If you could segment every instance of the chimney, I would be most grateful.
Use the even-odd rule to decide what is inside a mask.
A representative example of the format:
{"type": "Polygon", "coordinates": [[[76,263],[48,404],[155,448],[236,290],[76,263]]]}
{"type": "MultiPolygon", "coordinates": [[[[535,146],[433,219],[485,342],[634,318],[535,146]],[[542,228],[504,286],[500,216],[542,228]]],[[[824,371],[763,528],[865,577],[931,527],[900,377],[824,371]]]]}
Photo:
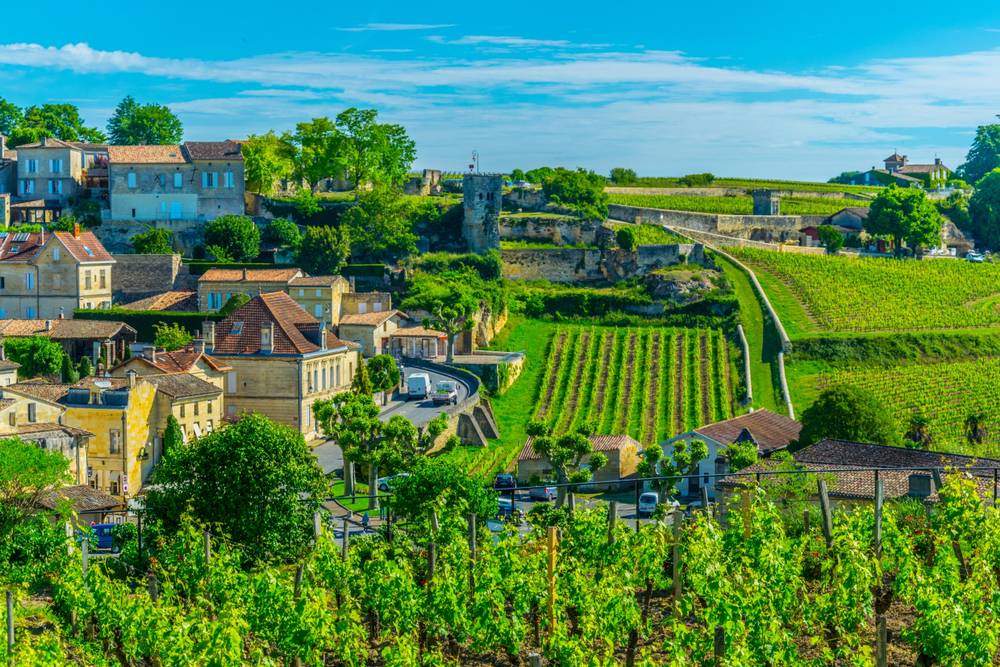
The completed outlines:
{"type": "Polygon", "coordinates": [[[214,348],[215,328],[215,320],[207,320],[203,322],[203,336],[202,336],[205,352],[211,354],[214,348]]]}
{"type": "Polygon", "coordinates": [[[80,224],[78,223],[74,223],[73,228],[73,237],[75,238],[79,238],[80,236],[80,224]]]}
{"type": "Polygon", "coordinates": [[[202,338],[198,338],[193,341],[193,348],[195,352],[201,354],[205,352],[205,340],[202,338]]]}
{"type": "Polygon", "coordinates": [[[274,349],[274,323],[270,321],[261,324],[260,331],[260,352],[268,354],[272,353],[274,349]]]}
{"type": "Polygon", "coordinates": [[[52,320],[50,319],[46,319],[44,323],[44,327],[46,332],[51,332],[52,328],[52,320]]]}
{"type": "Polygon", "coordinates": [[[348,278],[350,287],[349,291],[352,293],[356,292],[356,280],[355,276],[351,276],[348,278]]]}
{"type": "Polygon", "coordinates": [[[144,347],[143,351],[143,355],[153,363],[156,364],[156,349],[155,345],[144,347]]]}
{"type": "Polygon", "coordinates": [[[5,348],[3,339],[0,339],[0,360],[6,360],[5,348]]]}
{"type": "Polygon", "coordinates": [[[130,369],[126,374],[128,380],[128,384],[129,388],[134,388],[136,383],[137,373],[134,369],[130,369]]]}
{"type": "Polygon", "coordinates": [[[48,137],[44,135],[41,139],[41,146],[46,147],[44,146],[48,146],[48,137]]]}

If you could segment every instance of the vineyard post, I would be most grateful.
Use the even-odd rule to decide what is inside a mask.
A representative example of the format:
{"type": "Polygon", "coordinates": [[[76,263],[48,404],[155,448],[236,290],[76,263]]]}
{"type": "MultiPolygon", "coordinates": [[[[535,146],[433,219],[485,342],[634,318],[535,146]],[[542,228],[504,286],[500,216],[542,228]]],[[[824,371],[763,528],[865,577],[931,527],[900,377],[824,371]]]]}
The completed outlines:
{"type": "Polygon", "coordinates": [[[998,482],[1000,482],[1000,469],[994,468],[993,475],[993,505],[996,506],[998,497],[998,482]]]}
{"type": "Polygon", "coordinates": [[[818,488],[822,513],[823,531],[825,541],[828,549],[832,546],[832,519],[829,499],[826,481],[821,478],[818,482],[818,488]]]}
{"type": "Polygon", "coordinates": [[[432,586],[436,567],[436,537],[439,527],[438,519],[436,510],[431,510],[431,538],[428,547],[428,575],[427,579],[428,587],[432,586]]]}
{"type": "Polygon", "coordinates": [[[140,511],[137,515],[137,556],[140,563],[142,559],[142,514],[140,511]]]}
{"type": "Polygon", "coordinates": [[[710,513],[708,490],[707,486],[702,485],[700,491],[703,512],[707,515],[710,513]]]}
{"type": "Polygon", "coordinates": [[[548,603],[547,607],[550,633],[554,633],[555,625],[555,574],[557,554],[557,535],[555,526],[549,526],[547,529],[547,569],[548,603]]]}
{"type": "Polygon", "coordinates": [[[875,551],[876,557],[880,557],[882,550],[882,525],[884,494],[883,482],[880,478],[878,469],[875,472],[875,522],[874,529],[875,551]]]}
{"type": "Polygon", "coordinates": [[[567,496],[567,501],[569,516],[571,519],[575,517],[575,512],[576,504],[575,493],[572,491],[570,491],[567,496]]]}
{"type": "Polygon", "coordinates": [[[348,556],[349,546],[349,523],[347,515],[343,516],[342,541],[342,559],[346,560],[348,556]]]}
{"type": "Polygon", "coordinates": [[[725,654],[725,630],[723,626],[717,625],[714,631],[714,649],[715,667],[722,667],[725,654]]]}
{"type": "Polygon", "coordinates": [[[887,635],[886,618],[884,614],[880,614],[877,618],[877,635],[876,658],[876,667],[887,667],[887,635]]]}
{"type": "Polygon", "coordinates": [[[15,632],[14,629],[14,609],[13,592],[9,590],[6,593],[7,636],[7,641],[8,653],[12,654],[13,652],[15,632]]]}
{"type": "Polygon", "coordinates": [[[540,654],[536,653],[529,653],[528,655],[529,667],[542,667],[542,658],[540,654]]]}
{"type": "Polygon", "coordinates": [[[153,603],[157,602],[159,593],[158,588],[158,582],[154,573],[151,571],[147,573],[147,587],[150,598],[153,603]]]}
{"type": "Polygon", "coordinates": [[[67,555],[72,556],[73,550],[73,538],[74,532],[71,524],[68,520],[65,524],[65,531],[67,546],[67,555]]]}
{"type": "Polygon", "coordinates": [[[640,529],[639,503],[640,497],[640,491],[641,487],[640,483],[637,478],[634,483],[635,516],[635,532],[639,533],[640,529]]]}
{"type": "Polygon", "coordinates": [[[469,598],[470,604],[474,601],[475,581],[475,569],[477,561],[477,533],[476,514],[470,513],[468,520],[468,535],[470,555],[469,586],[469,598]]]}
{"type": "Polygon", "coordinates": [[[85,534],[83,540],[81,541],[82,563],[82,574],[85,580],[86,579],[89,567],[89,536],[85,534]]]}
{"type": "MultiPolygon", "coordinates": [[[[300,599],[302,580],[304,572],[304,565],[300,563],[297,567],[294,575],[293,594],[293,598],[296,602],[300,599]]],[[[302,667],[302,658],[298,655],[293,656],[293,667],[302,667]]]]}
{"type": "Polygon", "coordinates": [[[608,507],[608,529],[607,542],[609,546],[614,544],[616,539],[617,513],[617,501],[610,501],[608,507]]]}
{"type": "Polygon", "coordinates": [[[204,560],[207,566],[211,561],[212,552],[211,549],[211,536],[210,532],[206,530],[203,534],[203,538],[204,560]]]}
{"type": "Polygon", "coordinates": [[[745,488],[741,498],[742,502],[743,528],[744,539],[749,540],[751,536],[752,525],[752,508],[749,488],[745,488]]]}
{"type": "Polygon", "coordinates": [[[313,515],[313,524],[314,540],[318,543],[320,536],[322,532],[322,521],[320,512],[316,511],[313,515]]]}
{"type": "Polygon", "coordinates": [[[680,563],[680,541],[681,525],[683,518],[683,514],[678,510],[673,511],[673,563],[672,567],[673,601],[675,614],[679,616],[680,612],[681,580],[680,563]]]}

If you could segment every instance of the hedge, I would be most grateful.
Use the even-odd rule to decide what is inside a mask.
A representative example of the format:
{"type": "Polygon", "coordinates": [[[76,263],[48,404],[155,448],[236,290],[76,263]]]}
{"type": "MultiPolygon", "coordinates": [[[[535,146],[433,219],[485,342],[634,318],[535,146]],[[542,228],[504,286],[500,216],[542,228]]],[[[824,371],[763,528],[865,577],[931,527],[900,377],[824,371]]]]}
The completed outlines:
{"type": "Polygon", "coordinates": [[[75,319],[113,321],[121,321],[136,329],[138,341],[152,342],[155,336],[154,325],[158,323],[178,323],[193,335],[197,336],[201,334],[202,324],[205,320],[220,320],[224,317],[218,313],[173,311],[137,311],[115,307],[108,309],[74,309],[74,315],[75,319]]]}

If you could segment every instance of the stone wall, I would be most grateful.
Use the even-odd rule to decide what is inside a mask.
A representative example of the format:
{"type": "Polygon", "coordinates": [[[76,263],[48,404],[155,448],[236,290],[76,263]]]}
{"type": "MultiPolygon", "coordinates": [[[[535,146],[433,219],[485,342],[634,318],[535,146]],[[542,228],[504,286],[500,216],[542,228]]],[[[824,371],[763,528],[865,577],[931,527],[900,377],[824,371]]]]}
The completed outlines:
{"type": "Polygon", "coordinates": [[[632,252],[619,249],[606,250],[569,248],[549,249],[506,249],[501,251],[505,277],[514,280],[544,280],[560,283],[615,282],[646,274],[656,269],[686,262],[705,265],[704,247],[700,244],[664,244],[643,246],[632,252]]]}
{"type": "Polygon", "coordinates": [[[609,209],[609,218],[637,224],[641,223],[662,224],[669,226],[736,237],[770,241],[802,240],[801,228],[824,223],[828,216],[773,216],[731,215],[647,208],[610,204],[609,209]]]}
{"type": "MultiPolygon", "coordinates": [[[[686,188],[682,187],[674,188],[642,188],[620,187],[608,187],[604,190],[610,194],[664,195],[701,196],[711,197],[728,196],[747,196],[749,188],[726,187],[686,188]]],[[[789,190],[771,189],[778,197],[804,197],[829,199],[862,200],[869,201],[872,197],[868,195],[827,191],[789,190]]]]}
{"type": "Polygon", "coordinates": [[[151,255],[115,254],[116,263],[112,272],[112,291],[114,303],[125,303],[161,293],[173,289],[195,289],[197,284],[196,277],[190,274],[187,266],[181,263],[181,255],[151,255]]]}
{"type": "Polygon", "coordinates": [[[147,230],[150,226],[162,229],[166,229],[173,233],[174,248],[185,255],[190,255],[194,248],[204,243],[204,221],[190,220],[157,220],[140,222],[119,220],[104,222],[92,230],[111,254],[130,252],[132,248],[130,239],[134,236],[147,230]]]}
{"type": "Polygon", "coordinates": [[[484,253],[491,249],[499,248],[500,242],[498,225],[502,204],[502,194],[503,176],[499,174],[466,174],[463,179],[463,236],[470,252],[484,253]]]}
{"type": "Polygon", "coordinates": [[[500,238],[504,240],[534,240],[554,243],[558,245],[575,245],[584,244],[593,245],[597,243],[599,231],[602,225],[601,221],[587,221],[579,219],[570,219],[557,215],[547,216],[542,215],[529,217],[518,217],[508,216],[500,218],[499,226],[500,238]]]}

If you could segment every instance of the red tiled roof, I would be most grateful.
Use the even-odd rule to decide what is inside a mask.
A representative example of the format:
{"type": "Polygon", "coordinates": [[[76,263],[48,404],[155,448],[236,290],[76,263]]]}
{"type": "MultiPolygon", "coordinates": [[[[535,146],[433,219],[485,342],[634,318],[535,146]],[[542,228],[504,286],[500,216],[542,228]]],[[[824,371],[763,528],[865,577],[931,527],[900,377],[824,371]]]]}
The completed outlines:
{"type": "Polygon", "coordinates": [[[221,361],[207,354],[197,351],[190,346],[181,350],[169,351],[157,351],[155,355],[155,362],[146,356],[136,357],[132,359],[143,362],[165,373],[186,373],[192,369],[199,360],[203,360],[211,369],[221,372],[231,370],[230,366],[221,361]]]}
{"type": "Polygon", "coordinates": [[[797,440],[802,427],[800,423],[786,416],[777,414],[766,409],[761,409],[745,414],[731,419],[710,424],[695,429],[695,433],[711,439],[724,445],[733,444],[746,428],[758,446],[759,451],[766,453],[786,447],[792,442],[797,440]]]}
{"type": "MultiPolygon", "coordinates": [[[[62,499],[69,500],[76,512],[111,510],[122,506],[121,500],[104,492],[94,489],[87,485],[64,486],[57,490],[43,494],[38,501],[39,505],[53,511],[62,499]]],[[[90,520],[85,515],[82,520],[90,520]]]]}
{"type": "MultiPolygon", "coordinates": [[[[256,354],[260,352],[260,333],[262,325],[271,321],[274,325],[273,354],[304,354],[318,351],[320,347],[305,336],[302,330],[318,330],[319,322],[311,315],[300,307],[287,293],[279,291],[256,296],[216,325],[213,353],[218,355],[235,354],[256,354]],[[239,322],[239,333],[233,333],[239,322]]],[[[330,340],[336,342],[336,338],[329,336],[330,340]]],[[[328,342],[329,347],[336,346],[328,342]]]]}
{"type": "Polygon", "coordinates": [[[82,263],[101,262],[114,262],[115,260],[93,233],[89,231],[81,231],[77,237],[72,232],[56,231],[51,233],[61,242],[77,261],[82,263]]]}
{"type": "Polygon", "coordinates": [[[128,146],[110,145],[108,149],[109,162],[121,164],[180,164],[188,162],[179,145],[132,145],[128,146]]]}
{"type": "Polygon", "coordinates": [[[419,326],[415,326],[413,327],[407,327],[398,329],[392,333],[390,337],[429,337],[442,338],[448,335],[444,332],[439,331],[419,326]]]}
{"type": "Polygon", "coordinates": [[[908,164],[910,165],[901,166],[898,170],[899,173],[908,174],[914,173],[921,174],[934,172],[943,169],[948,170],[943,164],[908,164]]]}
{"type": "Polygon", "coordinates": [[[343,315],[340,320],[340,324],[354,326],[367,326],[376,327],[380,326],[397,314],[402,315],[401,311],[395,310],[388,310],[386,311],[373,312],[361,314],[355,313],[343,315]]]}
{"type": "MultiPolygon", "coordinates": [[[[955,468],[978,467],[1000,468],[1000,460],[930,451],[830,439],[826,439],[795,452],[793,456],[798,462],[828,465],[835,464],[863,467],[917,468],[951,467],[955,468]]],[[[991,476],[992,472],[981,471],[976,473],[991,476]]]]}
{"type": "MultiPolygon", "coordinates": [[[[640,449],[640,444],[633,438],[627,435],[597,435],[589,437],[594,452],[618,451],[630,447],[640,449]]],[[[536,453],[533,447],[534,437],[529,437],[526,441],[518,457],[518,461],[541,460],[541,456],[536,453]]]]}
{"type": "Polygon", "coordinates": [[[296,268],[272,269],[227,269],[213,268],[206,271],[199,279],[199,283],[204,282],[266,282],[287,283],[302,275],[300,270],[296,268]]]}
{"type": "Polygon", "coordinates": [[[85,340],[109,340],[122,333],[131,334],[134,341],[136,333],[135,329],[121,321],[88,320],[76,319],[55,319],[49,320],[5,319],[0,321],[0,336],[11,337],[19,337],[42,336],[60,340],[78,339],[85,340]],[[46,329],[47,322],[51,328],[46,329]]]}
{"type": "Polygon", "coordinates": [[[292,279],[290,285],[296,287],[329,287],[340,282],[348,282],[341,276],[331,275],[325,276],[303,276],[292,279]]]}

